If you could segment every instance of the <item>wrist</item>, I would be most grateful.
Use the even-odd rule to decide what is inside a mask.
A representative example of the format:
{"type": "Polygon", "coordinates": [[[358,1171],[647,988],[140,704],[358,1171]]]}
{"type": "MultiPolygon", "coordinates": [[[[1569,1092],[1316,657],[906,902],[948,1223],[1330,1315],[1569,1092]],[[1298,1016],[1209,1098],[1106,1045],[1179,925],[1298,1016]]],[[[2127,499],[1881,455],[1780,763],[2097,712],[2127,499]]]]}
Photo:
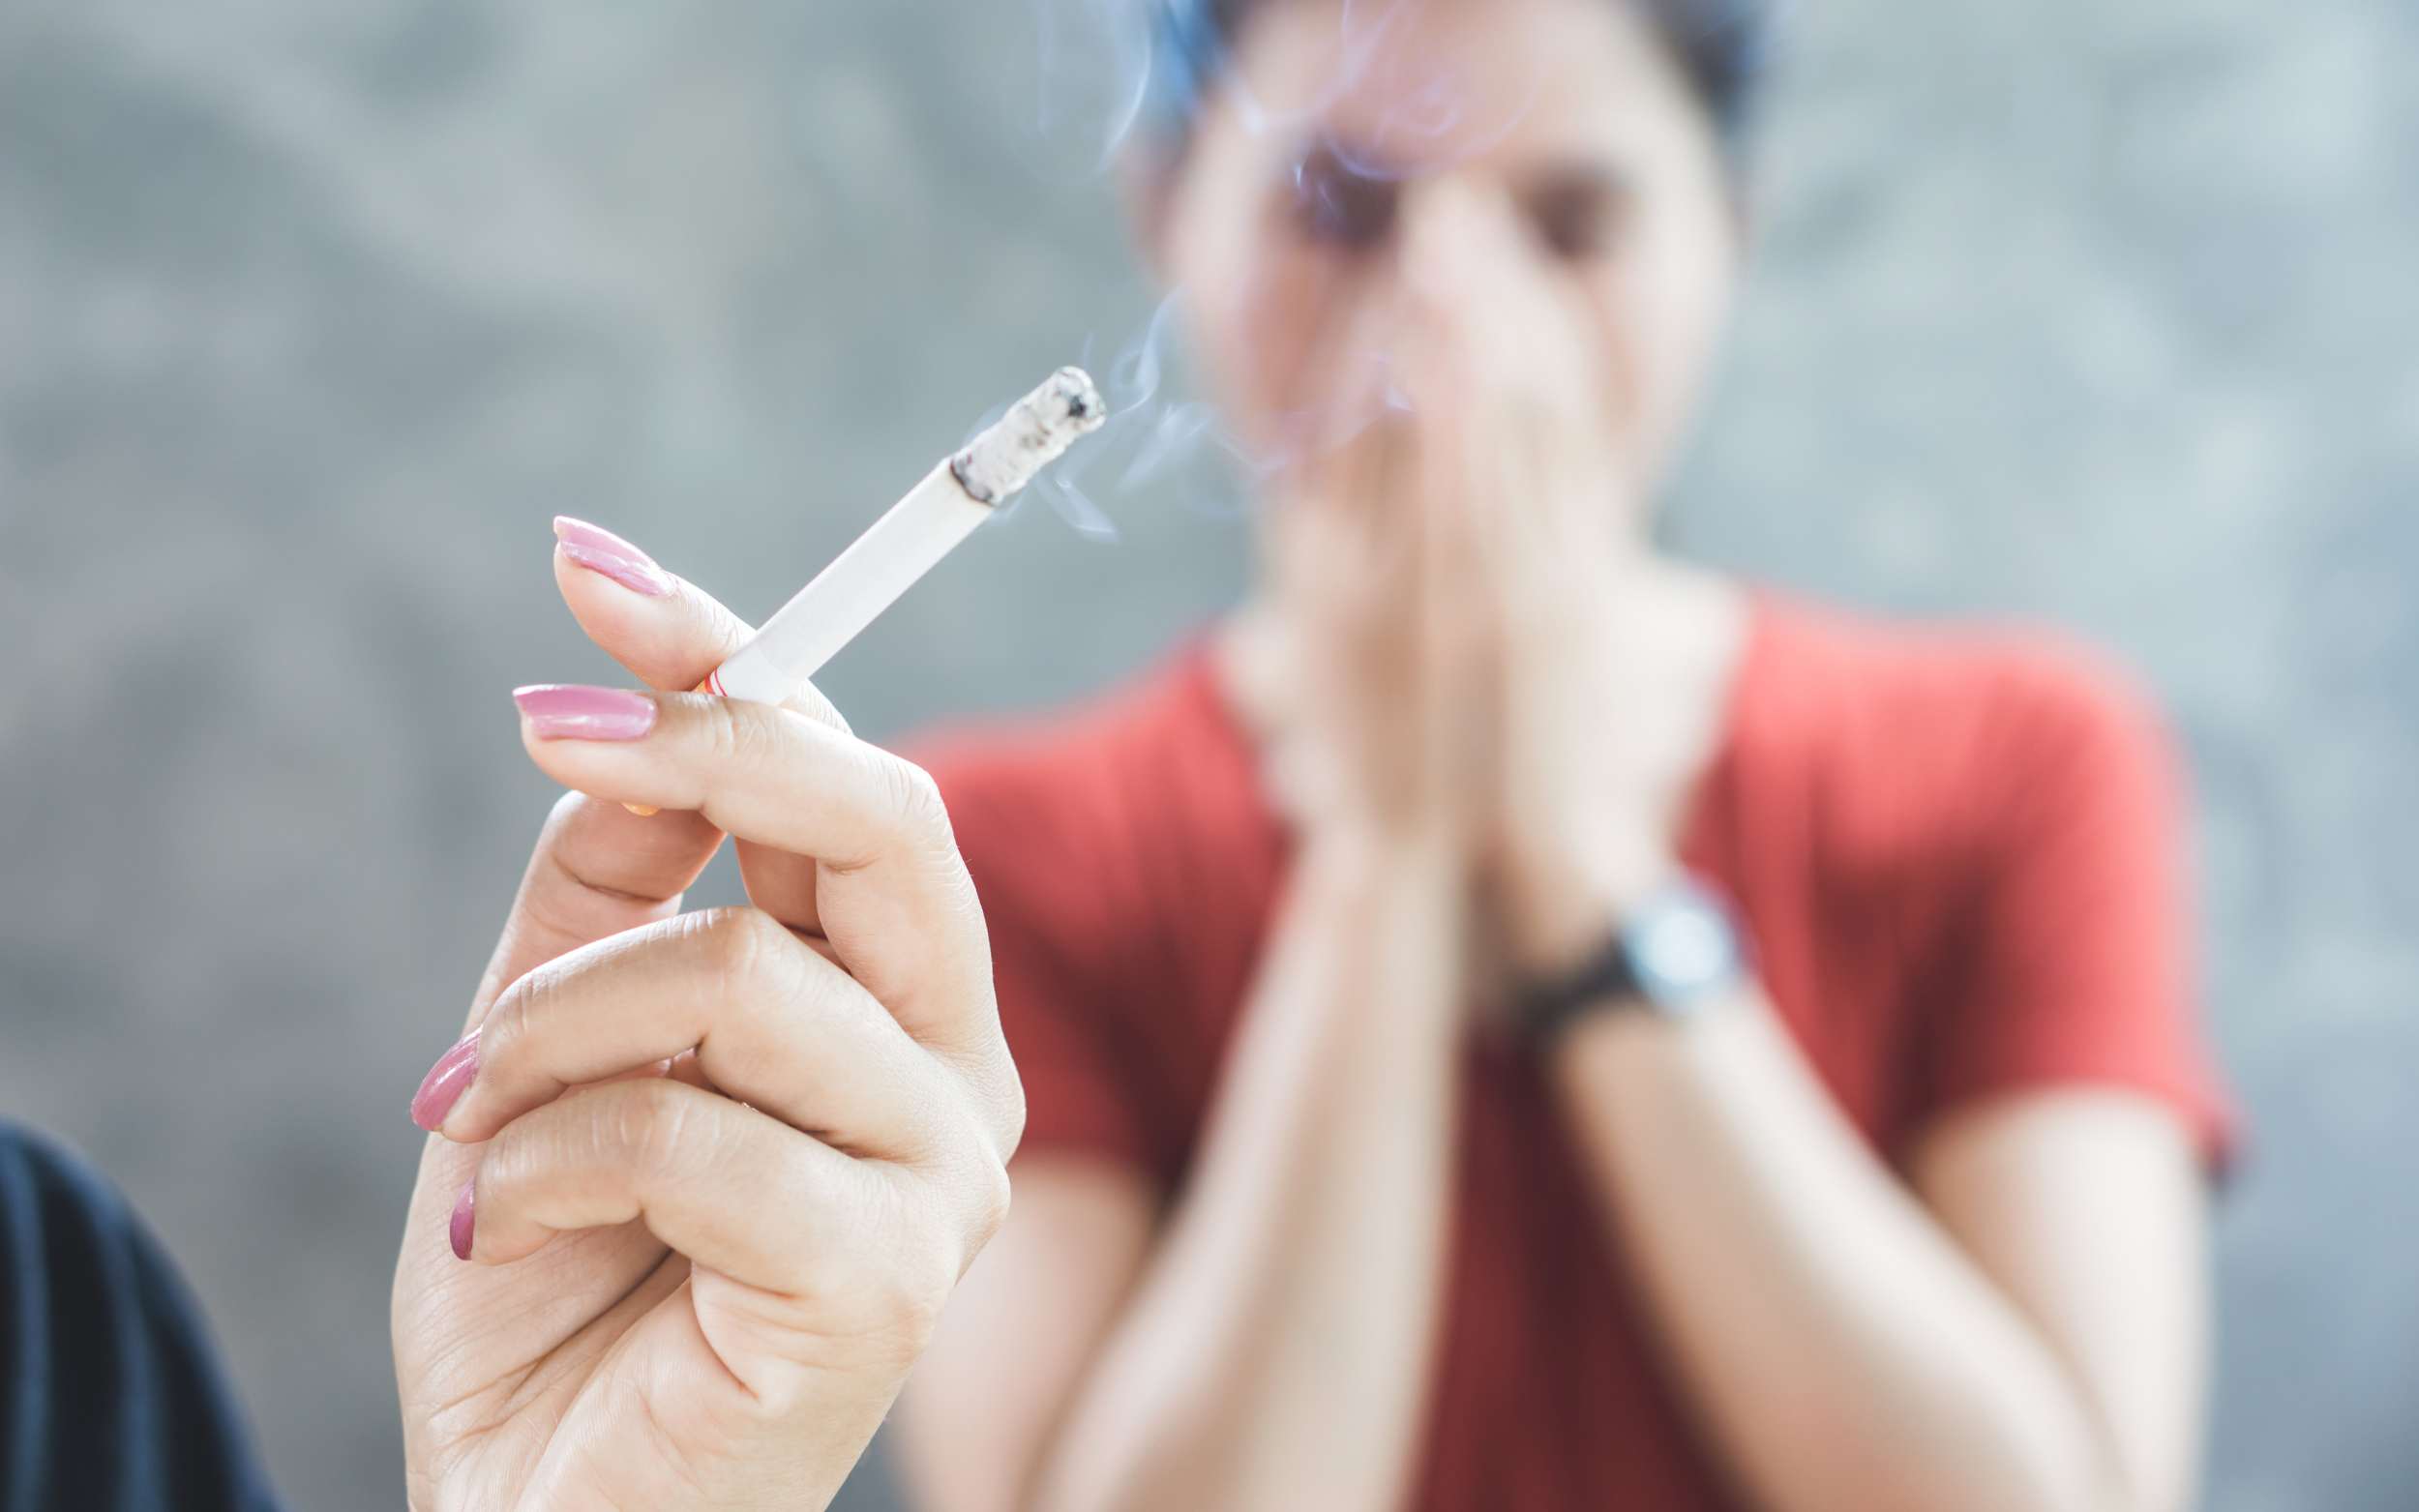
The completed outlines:
{"type": "Polygon", "coordinates": [[[1465,886],[1466,851],[1447,825],[1398,826],[1371,822],[1357,814],[1329,814],[1300,827],[1295,873],[1300,883],[1326,894],[1363,895],[1385,890],[1459,890],[1465,886]]]}
{"type": "Polygon", "coordinates": [[[1679,1023],[1701,1018],[1721,1004],[1747,996],[1754,980],[1754,952],[1744,922],[1725,895],[1711,882],[1676,871],[1670,879],[1599,927],[1594,946],[1577,964],[1550,976],[1531,978],[1516,1006],[1517,1021],[1532,1044],[1547,1052],[1581,1026],[1614,1019],[1648,1019],[1679,1023]]]}
{"type": "Polygon", "coordinates": [[[1518,859],[1498,869],[1503,932],[1508,964],[1522,982],[1554,982],[1581,969],[1604,948],[1607,938],[1642,905],[1687,876],[1686,870],[1666,846],[1599,847],[1595,855],[1518,859]]]}

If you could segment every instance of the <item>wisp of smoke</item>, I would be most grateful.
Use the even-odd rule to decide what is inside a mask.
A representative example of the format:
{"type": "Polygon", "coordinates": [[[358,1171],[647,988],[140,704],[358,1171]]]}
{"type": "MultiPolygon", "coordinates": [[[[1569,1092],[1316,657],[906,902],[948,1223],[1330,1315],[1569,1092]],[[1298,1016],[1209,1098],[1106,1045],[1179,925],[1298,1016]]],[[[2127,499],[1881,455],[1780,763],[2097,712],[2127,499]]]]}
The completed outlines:
{"type": "MultiPolygon", "coordinates": [[[[1527,116],[1542,90],[1551,59],[1542,42],[1526,49],[1527,77],[1487,87],[1465,66],[1419,44],[1413,22],[1430,0],[1343,0],[1334,63],[1315,97],[1277,108],[1256,98],[1232,72],[1193,73],[1214,44],[1197,35],[1203,10],[1187,0],[1030,0],[1036,67],[1034,107],[1016,133],[1019,155],[1034,174],[1060,184],[1100,178],[1141,133],[1173,131],[1170,112],[1197,113],[1208,87],[1247,133],[1283,138],[1301,161],[1323,152],[1364,179],[1397,179],[1478,156],[1498,144],[1527,116]],[[1356,96],[1390,102],[1374,119],[1362,113],[1356,138],[1341,141],[1323,125],[1339,104],[1356,96]]],[[[1086,480],[1105,478],[1120,493],[1169,477],[1197,478],[1192,460],[1214,448],[1248,480],[1347,444],[1407,401],[1384,375],[1392,364],[1385,351],[1365,354],[1376,372],[1331,412],[1287,416],[1273,456],[1253,456],[1206,402],[1173,402],[1163,395],[1178,304],[1172,294],[1099,377],[1113,413],[1104,430],[1036,480],[1033,489],[1085,537],[1113,542],[1118,530],[1086,480]]]]}
{"type": "MultiPolygon", "coordinates": [[[[1166,392],[1176,336],[1178,295],[1171,293],[1095,378],[1112,414],[1100,430],[1037,478],[1030,489],[1087,539],[1112,543],[1120,537],[1113,519],[1092,495],[1098,478],[1109,478],[1108,488],[1121,493],[1167,481],[1198,482],[1197,460],[1213,449],[1246,473],[1258,470],[1242,446],[1220,426],[1214,405],[1199,401],[1175,402],[1166,392]]],[[[1179,493],[1183,502],[1207,510],[1215,507],[1199,489],[1179,493]]],[[[1089,341],[1081,361],[1089,370],[1092,351],[1089,341]]]]}
{"type": "Polygon", "coordinates": [[[1062,186],[1098,178],[1107,172],[1141,123],[1153,76],[1155,0],[1028,0],[1034,20],[1034,91],[1030,111],[1010,136],[1021,162],[1037,176],[1062,186]]]}

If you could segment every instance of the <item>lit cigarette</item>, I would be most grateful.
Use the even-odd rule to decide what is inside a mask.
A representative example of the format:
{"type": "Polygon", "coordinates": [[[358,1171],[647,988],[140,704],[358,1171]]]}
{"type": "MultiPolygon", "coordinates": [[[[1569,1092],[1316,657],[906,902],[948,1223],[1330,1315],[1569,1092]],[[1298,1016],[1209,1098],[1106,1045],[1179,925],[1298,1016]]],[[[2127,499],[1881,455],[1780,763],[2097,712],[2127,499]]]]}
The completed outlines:
{"type": "Polygon", "coordinates": [[[775,614],[705,681],[705,692],[775,705],[785,700],[1053,460],[1105,422],[1105,406],[1091,379],[1080,368],[1064,367],[960,451],[941,463],[775,614]]]}

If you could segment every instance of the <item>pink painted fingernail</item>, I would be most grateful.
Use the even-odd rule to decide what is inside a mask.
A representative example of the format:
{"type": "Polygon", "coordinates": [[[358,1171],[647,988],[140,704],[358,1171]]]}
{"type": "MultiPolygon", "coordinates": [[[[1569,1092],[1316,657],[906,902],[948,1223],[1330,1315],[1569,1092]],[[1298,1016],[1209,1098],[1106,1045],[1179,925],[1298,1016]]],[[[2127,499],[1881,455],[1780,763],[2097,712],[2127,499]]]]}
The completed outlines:
{"type": "Polygon", "coordinates": [[[479,1036],[476,1030],[448,1050],[428,1073],[411,1102],[411,1117],[417,1126],[431,1133],[437,1131],[475,1076],[479,1036]]]}
{"type": "Polygon", "coordinates": [[[539,738],[612,741],[637,740],[648,734],[658,719],[658,704],[650,697],[634,692],[582,685],[536,685],[514,690],[514,699],[539,738]]]}
{"type": "Polygon", "coordinates": [[[603,574],[634,591],[653,598],[671,595],[675,581],[641,549],[610,531],[570,517],[556,517],[552,524],[564,555],[577,565],[603,574]]]}
{"type": "Polygon", "coordinates": [[[474,1205],[475,1198],[475,1179],[463,1187],[453,1207],[449,1228],[449,1239],[453,1252],[459,1260],[467,1261],[470,1258],[475,1223],[474,1205]]]}

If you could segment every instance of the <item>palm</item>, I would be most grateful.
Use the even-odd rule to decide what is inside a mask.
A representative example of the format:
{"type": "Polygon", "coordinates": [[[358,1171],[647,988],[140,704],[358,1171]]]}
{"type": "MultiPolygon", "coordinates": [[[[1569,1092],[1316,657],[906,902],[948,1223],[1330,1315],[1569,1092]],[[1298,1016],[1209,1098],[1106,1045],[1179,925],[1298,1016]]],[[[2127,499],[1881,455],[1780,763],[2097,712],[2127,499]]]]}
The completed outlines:
{"type": "Polygon", "coordinates": [[[506,1266],[463,1265],[443,1237],[443,1195],[460,1186],[452,1169],[478,1150],[432,1141],[398,1278],[397,1346],[415,1466],[433,1468],[443,1488],[414,1486],[414,1504],[425,1508],[715,1505],[759,1481],[798,1493],[844,1476],[853,1454],[817,1459],[814,1439],[798,1435],[794,1450],[764,1447],[785,1435],[780,1404],[847,1377],[873,1387],[863,1436],[868,1436],[921,1339],[896,1334],[877,1310],[856,1318],[847,1297],[780,1295],[699,1266],[669,1249],[640,1223],[560,1235],[539,1252],[506,1266]]]}
{"type": "MultiPolygon", "coordinates": [[[[693,1265],[638,1221],[560,1234],[535,1253],[506,1266],[463,1265],[445,1238],[447,1208],[478,1161],[481,1147],[431,1140],[398,1276],[396,1322],[399,1368],[411,1388],[404,1420],[429,1440],[414,1446],[411,1463],[442,1468],[444,1493],[414,1498],[430,1507],[716,1504],[726,1474],[764,1475],[756,1445],[778,1421],[766,1404],[794,1395],[804,1376],[842,1373],[882,1379],[912,1359],[913,1347],[883,1339],[883,1316],[853,1317],[845,1290],[781,1295],[693,1265]],[[666,1441],[691,1446],[688,1454],[666,1456],[666,1441]]],[[[640,1072],[710,1086],[691,1054],[640,1072]]],[[[813,1465],[785,1465],[781,1478],[794,1491],[816,1479],[813,1465]]]]}
{"type": "MultiPolygon", "coordinates": [[[[414,1451],[412,1463],[443,1467],[447,1496],[432,1505],[549,1505],[581,1485],[636,1489],[668,1468],[660,1454],[633,1456],[664,1432],[683,1441],[710,1442],[730,1436],[715,1429],[748,1359],[727,1360],[712,1341],[739,1334],[726,1320],[728,1281],[709,1277],[702,1299],[685,1258],[669,1252],[642,1224],[567,1235],[512,1266],[472,1267],[456,1260],[442,1236],[445,1213],[426,1200],[457,1189],[451,1171],[422,1184],[412,1233],[434,1241],[407,1245],[399,1278],[398,1350],[426,1362],[404,1418],[431,1440],[414,1451]]],[[[439,1144],[428,1164],[453,1166],[463,1152],[439,1144]]],[[[404,1359],[403,1379],[414,1381],[413,1359],[404,1359]]]]}

